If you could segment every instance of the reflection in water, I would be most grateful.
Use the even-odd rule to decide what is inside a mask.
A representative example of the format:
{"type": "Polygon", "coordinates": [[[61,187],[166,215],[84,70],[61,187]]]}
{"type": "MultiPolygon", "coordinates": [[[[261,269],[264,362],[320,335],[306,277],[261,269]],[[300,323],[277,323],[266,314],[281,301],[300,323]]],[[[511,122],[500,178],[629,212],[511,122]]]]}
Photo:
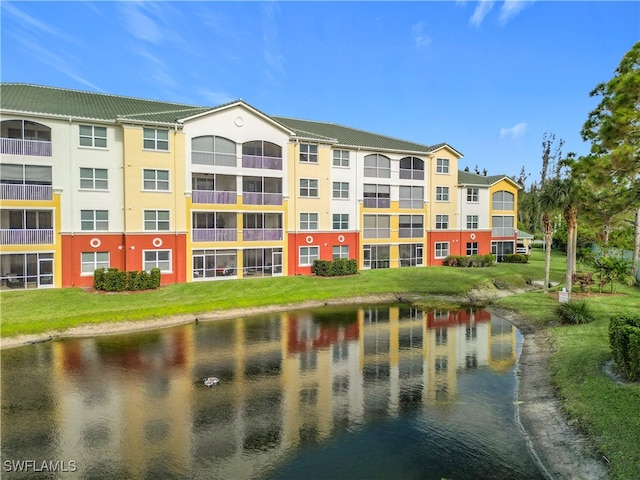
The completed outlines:
{"type": "Polygon", "coordinates": [[[515,421],[514,404],[515,375],[513,371],[520,335],[510,324],[483,311],[423,311],[417,308],[373,306],[355,309],[322,309],[186,326],[146,333],[62,341],[2,351],[2,478],[26,478],[7,469],[7,462],[20,460],[76,462],[77,472],[55,472],[51,478],[489,478],[542,478],[531,459],[515,421]],[[209,389],[202,384],[202,378],[213,375],[220,379],[220,384],[209,389]]]}

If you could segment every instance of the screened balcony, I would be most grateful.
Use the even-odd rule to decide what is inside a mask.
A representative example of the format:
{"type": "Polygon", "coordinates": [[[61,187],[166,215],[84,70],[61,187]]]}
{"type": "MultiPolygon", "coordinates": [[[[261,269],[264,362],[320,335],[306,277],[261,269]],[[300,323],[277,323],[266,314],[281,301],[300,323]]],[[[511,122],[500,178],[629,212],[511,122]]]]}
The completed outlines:
{"type": "Polygon", "coordinates": [[[237,204],[236,177],[232,175],[194,173],[192,176],[192,202],[195,204],[237,204]]]}
{"type": "Polygon", "coordinates": [[[196,137],[191,140],[191,160],[192,164],[212,166],[223,166],[236,167],[236,143],[226,138],[211,135],[196,137]]]}
{"type": "Polygon", "coordinates": [[[50,166],[40,166],[16,164],[8,164],[4,163],[0,165],[0,199],[5,200],[29,200],[41,201],[52,200],[53,196],[52,179],[52,170],[50,166]]]}
{"type": "Polygon", "coordinates": [[[243,215],[243,224],[242,237],[243,241],[282,241],[284,237],[283,230],[282,215],[273,213],[248,213],[243,215]]]}
{"type": "Polygon", "coordinates": [[[52,224],[53,212],[49,210],[2,210],[0,213],[0,245],[27,245],[50,244],[54,244],[54,233],[52,224]]]}
{"type": "Polygon", "coordinates": [[[390,208],[390,185],[378,185],[364,184],[363,201],[363,206],[366,208],[390,208]]]}
{"type": "Polygon", "coordinates": [[[282,179],[269,177],[243,177],[243,204],[248,205],[283,205],[282,184],[282,179]]]}
{"type": "Polygon", "coordinates": [[[237,221],[237,216],[235,212],[193,212],[192,217],[193,221],[192,240],[195,242],[220,242],[237,241],[238,236],[237,221]]]}
{"type": "Polygon", "coordinates": [[[386,215],[363,215],[363,238],[390,238],[391,233],[390,224],[390,216],[386,215]]]}
{"type": "Polygon", "coordinates": [[[424,236],[423,216],[419,215],[400,215],[399,220],[399,238],[420,238],[424,236]]]}
{"type": "Polygon", "coordinates": [[[400,160],[399,171],[399,178],[403,179],[424,180],[424,161],[416,157],[405,157],[400,160]]]}
{"type": "Polygon", "coordinates": [[[251,141],[243,143],[242,150],[242,166],[245,168],[255,168],[277,170],[282,170],[282,147],[267,141],[251,141]]]}
{"type": "Polygon", "coordinates": [[[50,157],[52,154],[51,129],[44,125],[35,122],[22,120],[7,120],[0,123],[0,153],[4,155],[17,155],[50,157]]]}

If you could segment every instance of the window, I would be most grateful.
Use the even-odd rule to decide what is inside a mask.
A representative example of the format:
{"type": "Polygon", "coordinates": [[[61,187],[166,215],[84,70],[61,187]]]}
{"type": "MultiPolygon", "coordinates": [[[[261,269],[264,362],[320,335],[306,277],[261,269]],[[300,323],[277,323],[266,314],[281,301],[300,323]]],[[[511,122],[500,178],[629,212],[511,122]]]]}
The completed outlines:
{"type": "Polygon", "coordinates": [[[449,174],[450,172],[450,159],[438,158],[436,160],[436,173],[441,174],[449,174]]]}
{"type": "Polygon", "coordinates": [[[399,238],[409,238],[424,237],[423,215],[399,215],[399,238]]]}
{"type": "Polygon", "coordinates": [[[363,264],[364,268],[389,268],[390,264],[389,260],[390,256],[390,245],[371,245],[365,244],[363,247],[363,264]]]}
{"type": "Polygon", "coordinates": [[[332,228],[335,230],[349,230],[349,214],[333,214],[332,219],[332,228]]]}
{"type": "Polygon", "coordinates": [[[422,159],[415,157],[405,157],[400,160],[399,167],[399,179],[413,179],[420,180],[424,179],[424,162],[422,159]]]}
{"type": "Polygon", "coordinates": [[[213,166],[236,166],[236,143],[224,137],[212,136],[201,136],[195,137],[191,140],[191,160],[192,164],[197,164],[213,166]]]}
{"type": "Polygon", "coordinates": [[[423,265],[423,244],[399,244],[399,258],[400,256],[399,265],[401,267],[406,267],[423,265]]]}
{"type": "Polygon", "coordinates": [[[81,274],[93,274],[96,269],[101,268],[109,268],[110,263],[109,260],[109,252],[81,252],[81,274]]]}
{"type": "Polygon", "coordinates": [[[467,188],[467,191],[466,196],[467,202],[473,203],[477,203],[479,201],[478,188],[467,188]]]}
{"type": "Polygon", "coordinates": [[[318,213],[300,213],[300,230],[318,230],[318,213]]]}
{"type": "Polygon", "coordinates": [[[319,247],[315,246],[308,247],[299,247],[299,266],[309,266],[313,265],[313,261],[319,258],[319,247]]]}
{"type": "Polygon", "coordinates": [[[363,215],[363,238],[390,238],[390,215],[363,215]]]}
{"type": "Polygon", "coordinates": [[[300,144],[300,162],[309,163],[318,163],[318,145],[308,144],[300,144]]]}
{"type": "Polygon", "coordinates": [[[448,256],[449,254],[449,242],[436,242],[435,245],[435,258],[444,258],[448,256]]]}
{"type": "Polygon", "coordinates": [[[436,215],[436,226],[435,228],[439,230],[442,229],[448,229],[449,221],[449,215],[436,215]]]}
{"type": "Polygon", "coordinates": [[[383,155],[376,154],[372,154],[364,157],[364,177],[390,178],[390,159],[383,155]]]}
{"type": "Polygon", "coordinates": [[[300,181],[300,197],[318,197],[318,179],[306,179],[302,178],[300,181]]]}
{"type": "Polygon", "coordinates": [[[44,166],[13,164],[2,163],[0,166],[0,184],[32,185],[43,185],[52,186],[52,168],[49,166],[44,166]]]}
{"type": "Polygon", "coordinates": [[[338,258],[343,258],[348,259],[349,257],[349,246],[345,245],[340,245],[336,246],[333,246],[333,260],[340,259],[338,258]]]}
{"type": "Polygon", "coordinates": [[[333,198],[338,199],[342,198],[347,200],[349,197],[349,182],[333,182],[333,198]]]}
{"type": "Polygon", "coordinates": [[[168,130],[163,129],[149,128],[145,127],[143,130],[143,149],[154,150],[168,151],[168,130]]]}
{"type": "Polygon", "coordinates": [[[513,236],[515,232],[514,229],[514,217],[510,216],[492,216],[492,236],[496,237],[507,236],[513,236]]]}
{"type": "Polygon", "coordinates": [[[333,150],[333,166],[344,167],[349,167],[350,152],[345,150],[333,150]]]}
{"type": "Polygon", "coordinates": [[[478,242],[467,242],[466,247],[466,254],[467,256],[476,255],[478,254],[478,242]]]}
{"type": "Polygon", "coordinates": [[[449,201],[449,187],[445,186],[437,186],[436,189],[436,201],[447,202],[449,201]]]}
{"type": "Polygon", "coordinates": [[[81,230],[86,231],[104,231],[108,230],[108,210],[81,210],[81,230]]]}
{"type": "Polygon", "coordinates": [[[144,265],[144,269],[146,272],[150,272],[152,268],[159,268],[161,272],[165,272],[166,273],[171,272],[171,250],[154,250],[152,251],[148,250],[143,252],[144,265]]]}
{"type": "Polygon", "coordinates": [[[366,208],[390,208],[390,185],[386,185],[364,184],[363,189],[363,206],[366,208]]]}
{"type": "Polygon", "coordinates": [[[492,194],[492,208],[495,210],[514,210],[514,194],[510,192],[504,191],[499,191],[492,194]]]}
{"type": "Polygon", "coordinates": [[[401,208],[422,208],[424,204],[424,187],[412,186],[399,186],[399,203],[401,208]]]}
{"type": "Polygon", "coordinates": [[[163,191],[169,191],[169,170],[143,169],[143,186],[144,190],[163,191]]]}
{"type": "Polygon", "coordinates": [[[85,125],[79,125],[79,142],[80,146],[92,147],[107,148],[107,134],[106,127],[91,126],[85,125]]]}
{"type": "Polygon", "coordinates": [[[144,210],[144,231],[170,231],[170,212],[167,210],[144,210]]]}
{"type": "Polygon", "coordinates": [[[108,188],[108,173],[107,169],[97,168],[80,168],[80,189],[105,190],[108,188]]]}
{"type": "Polygon", "coordinates": [[[213,250],[194,250],[192,255],[193,267],[192,273],[194,280],[230,276],[237,275],[237,250],[213,250]]]}
{"type": "Polygon", "coordinates": [[[478,227],[478,215],[467,215],[466,220],[466,228],[469,229],[477,229],[478,227]]]}

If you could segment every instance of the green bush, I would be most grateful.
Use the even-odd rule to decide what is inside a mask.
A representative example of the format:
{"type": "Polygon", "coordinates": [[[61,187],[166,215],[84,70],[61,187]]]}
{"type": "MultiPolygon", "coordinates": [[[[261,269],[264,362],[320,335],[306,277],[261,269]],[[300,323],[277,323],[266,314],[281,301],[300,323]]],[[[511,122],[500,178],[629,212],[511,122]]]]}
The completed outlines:
{"type": "Polygon", "coordinates": [[[101,268],[97,268],[94,272],[94,288],[97,290],[105,290],[105,285],[107,272],[105,268],[103,267],[101,268]]]}
{"type": "Polygon", "coordinates": [[[120,271],[116,268],[111,268],[107,269],[101,268],[94,271],[94,289],[113,292],[119,292],[127,290],[132,291],[136,291],[159,288],[161,277],[160,269],[154,267],[149,274],[145,271],[120,271]]]}
{"type": "Polygon", "coordinates": [[[616,366],[627,378],[633,381],[640,380],[640,316],[623,316],[611,318],[609,328],[609,340],[613,359],[616,366]]]}
{"type": "Polygon", "coordinates": [[[560,303],[556,308],[556,312],[562,324],[582,324],[589,323],[595,320],[595,317],[586,299],[581,301],[571,301],[564,303],[560,303]]]}
{"type": "Polygon", "coordinates": [[[502,260],[503,263],[516,263],[521,264],[528,263],[529,259],[529,256],[525,254],[505,254],[507,255],[503,255],[502,260]]]}
{"type": "Polygon", "coordinates": [[[147,289],[156,289],[160,287],[161,281],[161,272],[159,268],[155,267],[156,268],[152,268],[148,277],[148,282],[147,289]]]}
{"type": "Polygon", "coordinates": [[[451,255],[447,256],[444,261],[444,266],[463,267],[488,267],[493,265],[495,260],[494,256],[491,253],[486,255],[473,255],[469,256],[451,255]]]}
{"type": "Polygon", "coordinates": [[[354,259],[347,259],[341,258],[333,261],[323,260],[314,260],[312,270],[315,275],[322,276],[340,276],[353,275],[357,273],[357,261],[354,259]]]}
{"type": "Polygon", "coordinates": [[[121,271],[116,268],[109,268],[105,276],[104,287],[104,291],[115,292],[120,292],[126,290],[127,280],[127,275],[125,271],[121,271]]]}

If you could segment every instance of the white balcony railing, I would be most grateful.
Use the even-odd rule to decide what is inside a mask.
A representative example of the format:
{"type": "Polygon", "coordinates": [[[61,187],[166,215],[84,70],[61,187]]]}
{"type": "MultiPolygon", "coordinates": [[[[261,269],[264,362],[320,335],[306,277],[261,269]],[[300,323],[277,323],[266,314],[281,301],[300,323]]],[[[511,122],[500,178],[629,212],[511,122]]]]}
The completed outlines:
{"type": "Polygon", "coordinates": [[[39,185],[17,184],[0,184],[0,199],[5,200],[52,200],[52,195],[53,189],[51,185],[39,185]]]}
{"type": "Polygon", "coordinates": [[[0,245],[25,245],[48,244],[54,244],[54,234],[53,229],[0,229],[0,245]]]}
{"type": "Polygon", "coordinates": [[[212,228],[194,228],[192,237],[194,242],[214,242],[233,241],[237,241],[238,234],[235,228],[216,229],[212,228]]]}
{"type": "Polygon", "coordinates": [[[28,140],[9,138],[0,138],[0,153],[10,155],[44,156],[48,157],[52,156],[52,145],[51,141],[33,140],[28,140]]]}

